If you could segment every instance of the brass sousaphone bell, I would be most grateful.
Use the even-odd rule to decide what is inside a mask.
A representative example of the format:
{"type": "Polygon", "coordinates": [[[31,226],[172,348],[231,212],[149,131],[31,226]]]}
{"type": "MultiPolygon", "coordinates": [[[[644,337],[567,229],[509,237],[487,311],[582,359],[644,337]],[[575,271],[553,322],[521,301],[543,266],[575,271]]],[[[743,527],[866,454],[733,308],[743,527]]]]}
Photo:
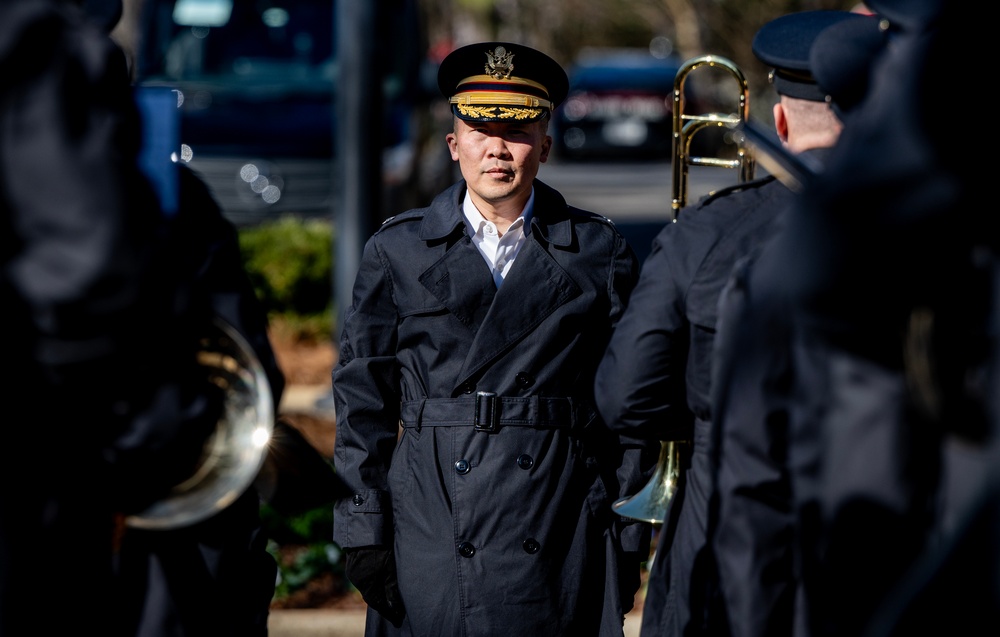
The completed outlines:
{"type": "Polygon", "coordinates": [[[193,475],[173,487],[166,496],[143,511],[126,517],[125,523],[132,528],[152,530],[172,529],[197,523],[229,506],[252,484],[264,464],[274,427],[274,404],[268,379],[258,358],[249,344],[236,329],[217,316],[209,333],[201,340],[197,358],[210,381],[225,390],[224,411],[204,446],[201,458],[193,475]]]}
{"type": "MultiPolygon", "coordinates": [[[[677,221],[680,209],[687,204],[688,184],[688,169],[690,165],[735,169],[738,173],[738,182],[752,181],[755,171],[754,157],[742,137],[736,137],[740,141],[735,159],[691,156],[691,142],[696,133],[710,127],[723,126],[733,129],[746,122],[749,116],[749,92],[747,79],[736,64],[722,56],[705,55],[689,59],[682,64],[674,80],[673,141],[672,167],[673,171],[673,197],[671,205],[672,221],[677,221]],[[718,67],[728,72],[738,83],[738,101],[735,113],[690,114],[685,112],[685,82],[695,69],[718,67]]],[[[690,445],[689,441],[663,441],[656,469],[644,488],[634,495],[616,501],[611,507],[620,515],[659,526],[664,520],[669,504],[677,489],[680,476],[682,454],[686,454],[690,445]]]]}

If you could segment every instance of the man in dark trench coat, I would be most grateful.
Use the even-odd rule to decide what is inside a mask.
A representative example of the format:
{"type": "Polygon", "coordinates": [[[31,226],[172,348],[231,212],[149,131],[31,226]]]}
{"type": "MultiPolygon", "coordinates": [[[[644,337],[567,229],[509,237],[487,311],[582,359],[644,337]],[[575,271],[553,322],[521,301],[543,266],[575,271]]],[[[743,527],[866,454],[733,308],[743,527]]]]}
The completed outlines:
{"type": "Polygon", "coordinates": [[[369,605],[367,635],[623,635],[623,622],[640,584],[640,563],[649,557],[649,528],[614,514],[611,504],[643,487],[655,464],[660,445],[621,437],[607,429],[593,407],[593,375],[600,356],[636,282],[639,269],[635,253],[607,218],[569,206],[559,193],[535,178],[540,164],[547,160],[552,141],[546,130],[551,112],[567,94],[567,75],[554,60],[535,50],[514,43],[486,42],[457,49],[441,63],[438,86],[452,104],[455,128],[446,137],[452,158],[460,164],[462,179],[424,208],[407,211],[386,221],[366,244],[345,321],[333,383],[337,421],[335,468],[354,493],[335,505],[334,538],[346,553],[346,571],[369,605]]]}

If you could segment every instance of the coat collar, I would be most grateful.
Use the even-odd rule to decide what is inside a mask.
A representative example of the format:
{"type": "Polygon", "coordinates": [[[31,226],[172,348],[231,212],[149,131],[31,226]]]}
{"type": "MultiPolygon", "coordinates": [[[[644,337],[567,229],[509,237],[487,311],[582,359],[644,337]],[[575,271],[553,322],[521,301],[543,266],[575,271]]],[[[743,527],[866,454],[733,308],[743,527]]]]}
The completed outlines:
{"type": "MultiPolygon", "coordinates": [[[[536,178],[534,182],[535,198],[534,213],[531,224],[531,233],[537,232],[539,238],[555,246],[564,247],[572,245],[572,230],[567,203],[562,195],[536,178]]],[[[417,236],[424,241],[432,241],[441,239],[451,234],[459,227],[464,231],[465,226],[462,218],[461,205],[466,189],[465,180],[461,180],[435,197],[425,214],[417,236]]]]}
{"type": "MultiPolygon", "coordinates": [[[[544,244],[562,248],[573,244],[573,226],[565,199],[552,188],[537,180],[534,184],[536,197],[531,233],[502,287],[498,291],[482,258],[467,235],[459,237],[459,241],[419,275],[420,283],[475,335],[463,365],[460,383],[476,375],[480,370],[532,332],[540,322],[582,292],[573,278],[552,258],[544,244]],[[493,301],[498,297],[508,301],[498,304],[493,301]],[[488,324],[490,329],[479,329],[488,324]],[[512,313],[511,307],[520,308],[512,313]]],[[[418,234],[422,241],[441,244],[446,237],[466,232],[461,207],[466,185],[461,181],[437,196],[425,213],[418,234]]]]}

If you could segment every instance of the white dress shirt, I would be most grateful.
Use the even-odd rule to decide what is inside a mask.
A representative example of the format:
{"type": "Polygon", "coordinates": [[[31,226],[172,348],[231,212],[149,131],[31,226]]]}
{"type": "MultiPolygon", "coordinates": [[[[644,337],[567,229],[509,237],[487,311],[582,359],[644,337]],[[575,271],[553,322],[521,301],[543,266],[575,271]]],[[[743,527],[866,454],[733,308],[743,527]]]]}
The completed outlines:
{"type": "Polygon", "coordinates": [[[524,244],[527,236],[530,232],[530,221],[533,213],[534,193],[533,190],[520,216],[513,222],[502,237],[494,223],[485,219],[472,202],[467,190],[463,203],[463,211],[469,234],[490,268],[498,289],[504,278],[509,272],[519,251],[524,244]]]}

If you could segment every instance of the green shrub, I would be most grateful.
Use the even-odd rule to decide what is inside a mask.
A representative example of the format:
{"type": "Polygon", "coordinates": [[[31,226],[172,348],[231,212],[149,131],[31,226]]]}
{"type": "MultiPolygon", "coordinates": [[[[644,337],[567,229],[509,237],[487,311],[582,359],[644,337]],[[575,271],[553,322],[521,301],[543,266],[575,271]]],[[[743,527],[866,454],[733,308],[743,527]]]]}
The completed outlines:
{"type": "Polygon", "coordinates": [[[272,321],[278,320],[305,337],[333,334],[333,229],[330,221],[321,219],[303,219],[291,216],[284,216],[277,220],[239,229],[239,240],[244,266],[257,293],[272,321]]]}
{"type": "Polygon", "coordinates": [[[307,587],[311,581],[321,577],[325,573],[331,573],[345,587],[349,587],[343,574],[343,562],[341,549],[332,541],[333,531],[333,504],[326,505],[294,515],[281,515],[266,503],[261,505],[261,519],[269,540],[267,548],[278,564],[278,578],[272,601],[283,600],[307,587]]]}
{"type": "Polygon", "coordinates": [[[277,512],[267,504],[261,504],[261,518],[269,537],[282,544],[307,544],[328,541],[333,537],[333,504],[325,505],[293,515],[284,515],[277,512]]]}

